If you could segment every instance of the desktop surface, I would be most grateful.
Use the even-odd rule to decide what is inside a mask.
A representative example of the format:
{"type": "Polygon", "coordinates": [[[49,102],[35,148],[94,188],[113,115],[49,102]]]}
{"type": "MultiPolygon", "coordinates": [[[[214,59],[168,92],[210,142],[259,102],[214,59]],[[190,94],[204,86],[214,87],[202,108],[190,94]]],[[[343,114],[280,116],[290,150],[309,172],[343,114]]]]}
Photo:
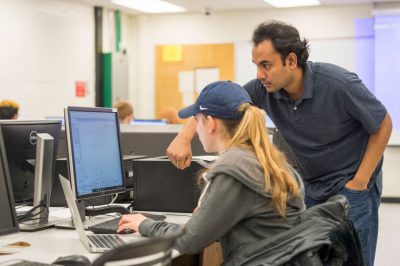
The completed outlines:
{"type": "MultiPolygon", "coordinates": [[[[43,231],[31,232],[22,232],[10,234],[0,238],[0,251],[3,255],[0,258],[0,264],[10,260],[19,259],[23,259],[32,261],[36,261],[44,263],[50,263],[54,261],[59,257],[71,255],[83,255],[89,258],[92,262],[99,254],[90,253],[80,241],[76,232],[72,232],[68,229],[51,228],[43,231]],[[22,241],[28,244],[28,246],[10,246],[10,244],[20,242],[22,241]]],[[[70,220],[70,212],[68,208],[50,208],[50,220],[53,221],[57,220],[62,221],[70,220]]],[[[167,216],[167,221],[182,224],[186,223],[191,214],[159,213],[167,216]]],[[[141,241],[146,238],[136,233],[132,234],[120,235],[123,240],[127,242],[134,242],[141,241]]],[[[174,251],[173,256],[175,257],[179,255],[178,251],[174,251]]],[[[95,217],[94,220],[99,220],[103,217],[95,217]]],[[[86,219],[89,221],[92,219],[86,219]]]]}

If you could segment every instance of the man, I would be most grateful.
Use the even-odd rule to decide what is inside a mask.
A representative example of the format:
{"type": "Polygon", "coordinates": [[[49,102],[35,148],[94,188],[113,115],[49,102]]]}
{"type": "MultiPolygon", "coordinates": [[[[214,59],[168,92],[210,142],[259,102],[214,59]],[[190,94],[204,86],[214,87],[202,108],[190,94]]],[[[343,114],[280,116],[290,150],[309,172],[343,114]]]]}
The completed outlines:
{"type": "MultiPolygon", "coordinates": [[[[353,222],[361,242],[366,265],[373,265],[375,254],[378,230],[378,212],[381,192],[383,153],[390,136],[392,128],[391,119],[385,108],[369,91],[355,74],[332,64],[308,62],[308,45],[306,40],[302,40],[296,28],[278,21],[271,21],[258,26],[254,32],[252,58],[257,68],[257,80],[250,81],[245,87],[255,105],[265,110],[290,147],[298,162],[306,188],[306,205],[309,207],[323,202],[335,194],[343,194],[348,198],[350,205],[350,218],[353,222]]],[[[191,128],[195,122],[192,119],[184,129],[171,144],[167,151],[168,155],[176,166],[182,168],[187,167],[190,150],[187,146],[188,141],[194,134],[191,128]],[[184,145],[180,150],[177,145],[184,145]]]]}

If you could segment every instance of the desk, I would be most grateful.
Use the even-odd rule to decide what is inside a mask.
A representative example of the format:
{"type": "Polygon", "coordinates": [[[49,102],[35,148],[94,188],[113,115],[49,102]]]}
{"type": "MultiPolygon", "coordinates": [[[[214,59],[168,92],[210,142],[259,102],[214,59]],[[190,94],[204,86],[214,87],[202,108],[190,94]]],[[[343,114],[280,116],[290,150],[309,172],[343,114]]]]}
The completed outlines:
{"type": "MultiPolygon", "coordinates": [[[[80,241],[77,232],[74,230],[51,228],[46,230],[34,232],[20,232],[0,237],[0,251],[5,252],[9,251],[14,253],[7,255],[0,255],[0,263],[8,260],[17,259],[23,259],[41,262],[44,263],[51,263],[61,256],[65,256],[75,254],[84,255],[92,261],[101,253],[90,253],[80,241]],[[19,241],[24,241],[30,243],[31,247],[16,247],[10,248],[4,246],[19,241]]],[[[166,214],[168,222],[172,222],[180,224],[184,224],[189,219],[189,215],[170,214],[166,214]]],[[[129,235],[119,235],[128,242],[139,241],[145,239],[137,233],[129,235]]],[[[179,252],[175,251],[173,253],[173,257],[179,256],[179,252]]],[[[51,220],[57,219],[58,217],[51,216],[51,220]]],[[[70,211],[66,208],[64,209],[68,211],[70,211]]]]}

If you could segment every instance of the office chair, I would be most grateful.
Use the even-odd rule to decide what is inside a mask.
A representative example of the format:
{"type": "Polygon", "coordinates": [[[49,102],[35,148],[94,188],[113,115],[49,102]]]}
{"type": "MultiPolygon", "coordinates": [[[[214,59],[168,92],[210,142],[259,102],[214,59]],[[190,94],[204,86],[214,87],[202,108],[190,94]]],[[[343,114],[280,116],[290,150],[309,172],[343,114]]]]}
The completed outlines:
{"type": "Polygon", "coordinates": [[[121,266],[126,265],[146,266],[155,265],[170,265],[172,258],[172,251],[176,238],[184,232],[182,231],[176,233],[147,239],[139,242],[128,243],[128,244],[118,247],[103,254],[93,262],[92,266],[115,265],[121,266]]]}
{"type": "Polygon", "coordinates": [[[320,266],[324,265],[335,266],[363,266],[364,262],[360,242],[351,222],[348,218],[349,203],[343,195],[337,195],[330,198],[326,202],[312,207],[304,211],[296,223],[292,228],[269,239],[262,240],[253,247],[249,247],[249,256],[245,260],[240,262],[240,265],[258,265],[281,266],[298,266],[302,265],[313,266],[320,266]]]}

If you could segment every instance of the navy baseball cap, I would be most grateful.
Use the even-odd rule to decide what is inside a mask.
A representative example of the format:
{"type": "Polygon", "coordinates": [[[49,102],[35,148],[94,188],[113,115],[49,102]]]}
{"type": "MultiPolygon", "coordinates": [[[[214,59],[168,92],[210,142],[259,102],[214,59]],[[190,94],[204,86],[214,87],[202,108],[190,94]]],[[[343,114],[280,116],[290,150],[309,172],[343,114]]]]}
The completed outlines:
{"type": "Polygon", "coordinates": [[[239,107],[244,103],[248,103],[253,104],[248,94],[244,89],[244,88],[237,84],[229,81],[217,81],[206,86],[202,91],[194,104],[180,110],[179,113],[179,117],[184,119],[195,115],[200,112],[215,117],[230,120],[239,120],[242,114],[239,111],[239,107]]]}

